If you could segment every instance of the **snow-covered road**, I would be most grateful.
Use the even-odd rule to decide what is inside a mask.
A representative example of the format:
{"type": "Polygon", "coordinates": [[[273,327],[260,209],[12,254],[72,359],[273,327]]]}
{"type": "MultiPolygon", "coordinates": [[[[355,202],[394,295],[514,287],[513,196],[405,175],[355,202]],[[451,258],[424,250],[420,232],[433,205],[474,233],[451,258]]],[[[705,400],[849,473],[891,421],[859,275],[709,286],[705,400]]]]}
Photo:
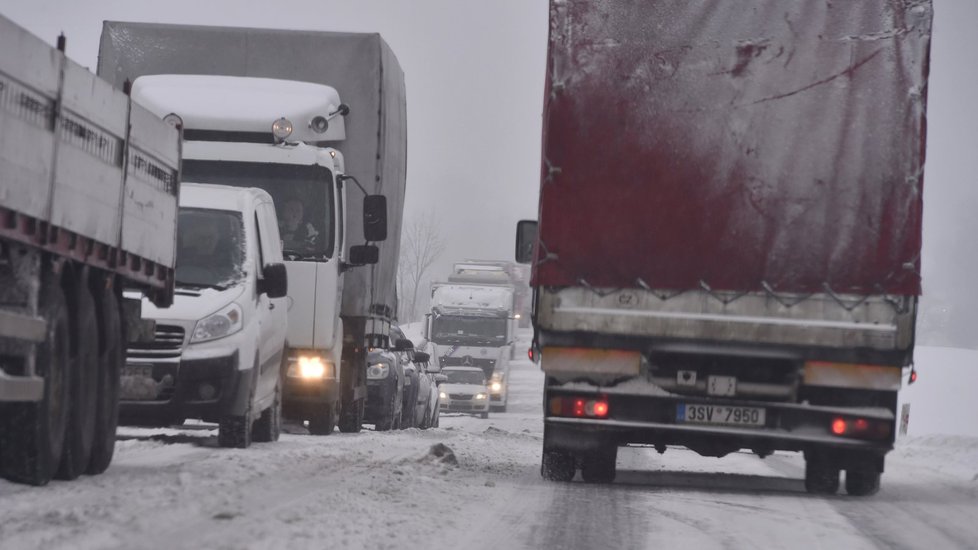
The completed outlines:
{"type": "Polygon", "coordinates": [[[329,436],[284,435],[280,442],[239,450],[218,449],[215,432],[207,425],[161,430],[123,428],[115,464],[105,475],[36,489],[0,481],[0,549],[61,548],[372,548],[491,549],[528,548],[579,549],[606,548],[978,548],[978,438],[933,436],[902,439],[889,459],[880,494],[870,498],[814,497],[803,492],[801,456],[780,453],[764,460],[742,453],[715,460],[674,448],[661,455],[649,449],[624,449],[619,456],[619,477],[612,486],[548,483],[539,477],[541,373],[526,360],[514,364],[509,411],[486,419],[445,415],[439,429],[329,436]],[[453,449],[457,465],[428,453],[439,442],[453,449]]]}

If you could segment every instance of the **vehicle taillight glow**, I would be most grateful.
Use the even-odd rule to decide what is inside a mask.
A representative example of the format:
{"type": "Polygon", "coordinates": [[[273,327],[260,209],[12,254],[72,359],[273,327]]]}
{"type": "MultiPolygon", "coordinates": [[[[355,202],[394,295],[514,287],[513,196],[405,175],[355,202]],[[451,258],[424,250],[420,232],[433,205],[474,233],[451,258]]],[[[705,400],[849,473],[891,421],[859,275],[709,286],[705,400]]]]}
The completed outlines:
{"type": "Polygon", "coordinates": [[[576,399],[574,405],[573,412],[574,416],[581,417],[585,416],[585,401],[581,399],[576,399]]]}
{"type": "Polygon", "coordinates": [[[847,424],[845,420],[841,418],[837,418],[833,420],[831,426],[831,430],[833,434],[838,435],[842,435],[846,433],[847,429],[847,424]]]}
{"type": "Polygon", "coordinates": [[[607,418],[609,414],[610,408],[607,400],[602,398],[596,399],[590,399],[586,397],[552,397],[548,403],[548,408],[550,416],[555,416],[585,418],[607,418]]]}
{"type": "Polygon", "coordinates": [[[855,422],[855,430],[859,432],[864,432],[868,430],[869,424],[867,420],[863,419],[857,419],[855,422]]]}
{"type": "Polygon", "coordinates": [[[601,401],[597,401],[594,405],[593,409],[595,417],[603,418],[607,416],[608,412],[608,406],[607,402],[601,401]]]}

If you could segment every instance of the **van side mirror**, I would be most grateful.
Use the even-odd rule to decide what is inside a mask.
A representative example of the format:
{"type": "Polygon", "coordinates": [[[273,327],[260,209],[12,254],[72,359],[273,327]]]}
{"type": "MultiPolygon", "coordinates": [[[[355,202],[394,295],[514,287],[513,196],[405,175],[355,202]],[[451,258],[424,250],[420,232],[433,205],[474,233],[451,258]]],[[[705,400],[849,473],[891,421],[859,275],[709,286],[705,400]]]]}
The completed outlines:
{"type": "Polygon", "coordinates": [[[269,298],[281,298],[286,296],[288,291],[288,278],[285,263],[273,263],[265,266],[263,270],[263,278],[258,280],[257,287],[259,294],[267,294],[269,298]]]}
{"type": "Polygon", "coordinates": [[[386,240],[387,236],[387,208],[386,197],[383,195],[369,195],[364,198],[363,207],[363,226],[364,238],[370,242],[377,242],[386,240]]]}
{"type": "Polygon", "coordinates": [[[356,245],[350,247],[349,254],[349,264],[353,266],[372,265],[378,263],[379,259],[379,250],[377,246],[371,245],[356,245]]]}
{"type": "Polygon", "coordinates": [[[517,223],[516,240],[516,247],[515,254],[516,262],[526,264],[533,262],[534,249],[536,244],[538,232],[538,222],[534,220],[522,220],[517,223]]]}
{"type": "Polygon", "coordinates": [[[404,338],[399,339],[395,340],[394,351],[414,351],[414,345],[412,341],[404,338]]]}

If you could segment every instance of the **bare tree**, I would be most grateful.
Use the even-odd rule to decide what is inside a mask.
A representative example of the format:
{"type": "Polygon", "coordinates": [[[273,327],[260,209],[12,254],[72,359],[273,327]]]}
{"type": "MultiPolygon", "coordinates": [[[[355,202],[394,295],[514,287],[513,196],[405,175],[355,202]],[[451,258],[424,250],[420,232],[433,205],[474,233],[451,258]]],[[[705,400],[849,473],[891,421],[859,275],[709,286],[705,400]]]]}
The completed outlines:
{"type": "Polygon", "coordinates": [[[419,291],[427,271],[444,251],[446,246],[437,227],[435,212],[430,212],[422,216],[413,218],[405,223],[402,238],[398,268],[397,288],[402,308],[400,312],[401,321],[413,321],[418,318],[417,309],[419,291]]]}

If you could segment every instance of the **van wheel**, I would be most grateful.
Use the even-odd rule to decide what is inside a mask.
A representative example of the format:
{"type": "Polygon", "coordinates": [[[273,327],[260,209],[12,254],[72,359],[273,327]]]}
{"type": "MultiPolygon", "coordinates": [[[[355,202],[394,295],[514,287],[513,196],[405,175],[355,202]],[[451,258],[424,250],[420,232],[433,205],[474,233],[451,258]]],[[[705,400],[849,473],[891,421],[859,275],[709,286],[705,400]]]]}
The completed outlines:
{"type": "Polygon", "coordinates": [[[125,329],[121,319],[120,305],[113,289],[103,287],[97,303],[102,337],[102,348],[99,360],[95,434],[91,457],[86,473],[92,475],[103,473],[111,463],[113,457],[118,423],[119,385],[121,370],[125,360],[125,329]]]}
{"type": "Polygon", "coordinates": [[[219,423],[218,442],[221,447],[228,448],[248,448],[252,441],[252,433],[251,424],[248,414],[241,416],[232,416],[222,419],[219,423]]]}
{"type": "Polygon", "coordinates": [[[281,431],[282,420],[281,407],[281,382],[276,382],[275,393],[273,403],[269,406],[253,424],[252,433],[252,439],[256,442],[273,442],[278,441],[281,431]]]}
{"type": "Polygon", "coordinates": [[[48,484],[60,462],[67,422],[68,404],[68,381],[70,354],[70,322],[65,296],[56,275],[48,271],[43,277],[40,295],[39,313],[47,322],[47,332],[44,342],[37,344],[35,364],[37,374],[46,380],[42,400],[38,402],[0,405],[0,439],[4,444],[0,446],[0,475],[9,480],[38,486],[48,484]]]}
{"type": "Polygon", "coordinates": [[[396,416],[399,411],[396,410],[397,408],[396,396],[392,396],[386,412],[375,422],[375,431],[389,431],[394,425],[396,416]]]}
{"type": "Polygon", "coordinates": [[[337,422],[337,408],[338,404],[334,402],[323,407],[317,408],[313,413],[309,420],[309,432],[313,435],[320,435],[324,436],[332,434],[337,422]]]}
{"type": "Polygon", "coordinates": [[[74,336],[74,356],[70,362],[69,389],[70,412],[65,434],[65,440],[60,467],[56,475],[59,479],[73,480],[86,471],[91,460],[95,437],[98,391],[100,372],[98,347],[99,343],[98,319],[93,297],[87,286],[87,277],[81,276],[76,280],[74,316],[72,315],[72,328],[74,336]]]}

